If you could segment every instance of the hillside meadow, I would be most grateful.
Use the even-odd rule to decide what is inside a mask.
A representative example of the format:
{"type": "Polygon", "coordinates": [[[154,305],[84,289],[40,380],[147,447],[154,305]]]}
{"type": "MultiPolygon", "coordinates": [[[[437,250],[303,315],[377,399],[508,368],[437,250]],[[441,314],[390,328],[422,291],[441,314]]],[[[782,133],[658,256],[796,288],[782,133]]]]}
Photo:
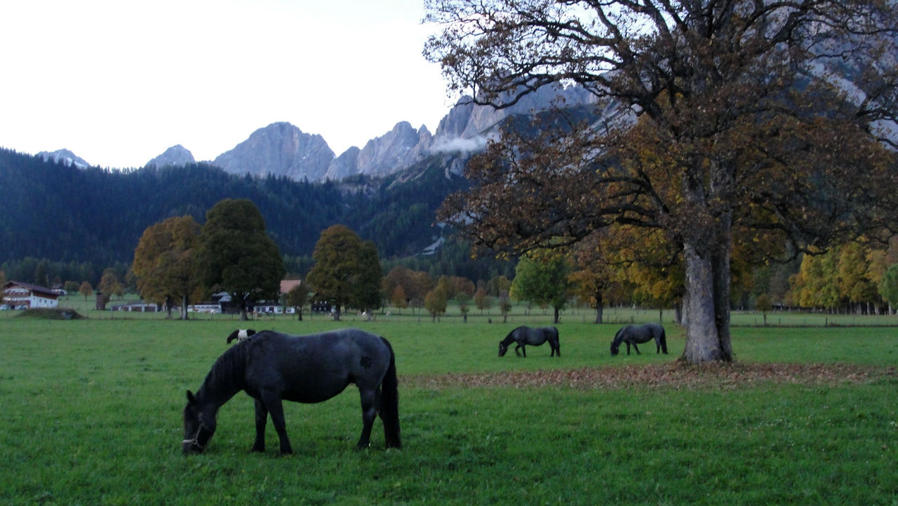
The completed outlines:
{"type": "MultiPolygon", "coordinates": [[[[8,311],[0,316],[0,501],[5,504],[469,504],[681,504],[685,503],[730,504],[895,504],[898,499],[898,329],[882,325],[865,327],[733,327],[737,362],[734,366],[689,368],[674,363],[683,348],[683,332],[668,323],[670,355],[657,355],[648,343],[639,355],[611,357],[607,349],[618,324],[595,325],[569,314],[559,326],[562,358],[550,358],[548,346],[528,348],[528,358],[497,357],[497,342],[521,321],[546,324],[543,315],[515,316],[506,324],[500,317],[432,320],[408,314],[383,315],[375,321],[277,318],[245,324],[226,317],[169,322],[156,315],[87,314],[88,320],[62,321],[22,318],[8,311]],[[241,393],[220,409],[216,434],[203,455],[186,457],[180,451],[185,390],[198,388],[215,359],[226,349],[225,336],[238,326],[303,333],[354,325],[388,337],[397,353],[403,449],[384,451],[380,421],[376,422],[371,449],[354,451],[361,425],[358,395],[352,387],[333,400],[318,405],[285,404],[287,426],[296,454],[278,457],[276,434],[269,423],[266,454],[249,453],[254,431],[252,399],[241,393]]],[[[624,321],[658,313],[622,315],[624,321]]]]}

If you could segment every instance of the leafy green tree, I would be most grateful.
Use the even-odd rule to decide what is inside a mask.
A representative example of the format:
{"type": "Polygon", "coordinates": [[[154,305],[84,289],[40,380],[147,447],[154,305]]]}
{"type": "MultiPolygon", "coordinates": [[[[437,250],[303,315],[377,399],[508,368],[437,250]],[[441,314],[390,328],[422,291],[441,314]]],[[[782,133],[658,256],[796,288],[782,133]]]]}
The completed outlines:
{"type": "Polygon", "coordinates": [[[566,305],[570,283],[568,277],[571,270],[566,259],[558,255],[548,256],[526,255],[519,260],[511,289],[512,295],[518,299],[532,302],[542,306],[549,305],[553,308],[554,316],[553,320],[557,325],[560,315],[560,311],[566,305]]]}
{"type": "Polygon", "coordinates": [[[226,199],[217,203],[206,214],[206,222],[200,231],[197,259],[201,282],[213,292],[221,290],[228,292],[233,300],[239,304],[242,319],[247,319],[247,307],[263,299],[277,300],[281,280],[285,274],[284,264],[276,244],[266,233],[265,221],[258,209],[249,199],[226,199]]]}
{"type": "Polygon", "coordinates": [[[376,245],[371,241],[362,241],[359,250],[359,270],[353,293],[351,302],[353,306],[363,311],[380,308],[382,304],[382,299],[380,289],[383,273],[376,245]]]}
{"type": "Polygon", "coordinates": [[[898,308],[898,264],[892,264],[886,271],[878,287],[879,292],[882,296],[890,305],[893,309],[898,308]]]}
{"type": "MultiPolygon", "coordinates": [[[[137,290],[145,300],[165,305],[170,319],[174,300],[180,302],[180,318],[184,320],[188,319],[187,309],[190,299],[200,287],[201,282],[197,267],[196,258],[199,241],[200,226],[190,215],[170,218],[145,229],[136,247],[131,270],[137,279],[137,290]]],[[[108,293],[101,286],[101,291],[108,293]]]]}
{"type": "Polygon", "coordinates": [[[343,308],[351,305],[362,310],[366,310],[380,307],[380,292],[382,272],[375,244],[369,241],[362,241],[356,233],[344,225],[333,225],[322,232],[313,252],[315,263],[307,277],[307,281],[318,297],[332,301],[336,310],[336,318],[339,319],[343,308]]]}

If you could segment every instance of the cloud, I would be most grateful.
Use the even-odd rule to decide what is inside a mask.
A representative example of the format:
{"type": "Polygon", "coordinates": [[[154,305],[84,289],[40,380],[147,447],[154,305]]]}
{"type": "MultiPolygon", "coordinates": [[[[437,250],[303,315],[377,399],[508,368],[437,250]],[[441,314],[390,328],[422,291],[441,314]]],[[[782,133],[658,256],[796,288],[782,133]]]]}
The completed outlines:
{"type": "Polygon", "coordinates": [[[457,137],[449,139],[438,139],[431,148],[431,152],[461,152],[466,153],[480,151],[486,147],[489,138],[483,136],[479,136],[471,138],[463,138],[457,137]]]}

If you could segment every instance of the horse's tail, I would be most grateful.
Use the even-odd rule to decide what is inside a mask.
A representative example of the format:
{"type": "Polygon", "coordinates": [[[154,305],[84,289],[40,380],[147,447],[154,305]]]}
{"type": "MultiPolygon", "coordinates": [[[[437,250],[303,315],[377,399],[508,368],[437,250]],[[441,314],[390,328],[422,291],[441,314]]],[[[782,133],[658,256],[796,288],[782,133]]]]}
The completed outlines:
{"type": "Polygon", "coordinates": [[[385,338],[381,338],[389,350],[390,354],[390,359],[389,366],[382,381],[381,388],[381,398],[380,415],[384,425],[385,440],[387,448],[401,448],[399,415],[398,406],[398,381],[395,363],[395,354],[390,344],[385,338]]]}
{"type": "Polygon", "coordinates": [[[662,351],[664,354],[668,354],[668,350],[666,340],[666,333],[663,327],[662,326],[659,339],[662,351]]]}

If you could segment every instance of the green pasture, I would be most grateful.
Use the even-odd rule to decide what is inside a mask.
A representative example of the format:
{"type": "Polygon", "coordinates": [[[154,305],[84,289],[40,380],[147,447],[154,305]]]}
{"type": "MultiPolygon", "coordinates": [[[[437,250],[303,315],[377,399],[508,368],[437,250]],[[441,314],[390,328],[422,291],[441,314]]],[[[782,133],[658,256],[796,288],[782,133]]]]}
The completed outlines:
{"type": "Polygon", "coordinates": [[[421,379],[434,375],[489,372],[653,366],[673,362],[684,348],[683,331],[668,323],[670,355],[657,355],[648,343],[639,355],[611,357],[607,349],[618,324],[596,325],[568,316],[559,324],[562,358],[550,358],[548,346],[528,348],[528,358],[497,357],[497,343],[514,325],[537,322],[541,315],[516,315],[509,322],[444,318],[439,323],[409,314],[380,315],[376,321],[277,318],[244,323],[225,317],[179,322],[145,315],[104,319],[88,311],[89,320],[51,321],[0,314],[0,503],[5,504],[658,504],[898,504],[898,381],[893,369],[898,360],[898,329],[887,327],[734,327],[734,348],[741,363],[857,364],[880,372],[861,384],[826,381],[791,384],[764,381],[745,386],[580,388],[552,385],[540,387],[482,386],[453,383],[433,388],[421,379]],[[396,351],[404,449],[385,451],[378,421],[370,450],[353,450],[361,425],[358,396],[352,388],[331,401],[315,405],[286,404],[286,420],[295,455],[278,457],[276,435],[269,423],[267,454],[249,453],[254,431],[252,400],[241,393],[219,411],[218,430],[205,455],[186,457],[180,453],[185,389],[197,389],[215,358],[226,349],[225,336],[238,325],[302,334],[351,324],[388,337],[396,351]]]}

